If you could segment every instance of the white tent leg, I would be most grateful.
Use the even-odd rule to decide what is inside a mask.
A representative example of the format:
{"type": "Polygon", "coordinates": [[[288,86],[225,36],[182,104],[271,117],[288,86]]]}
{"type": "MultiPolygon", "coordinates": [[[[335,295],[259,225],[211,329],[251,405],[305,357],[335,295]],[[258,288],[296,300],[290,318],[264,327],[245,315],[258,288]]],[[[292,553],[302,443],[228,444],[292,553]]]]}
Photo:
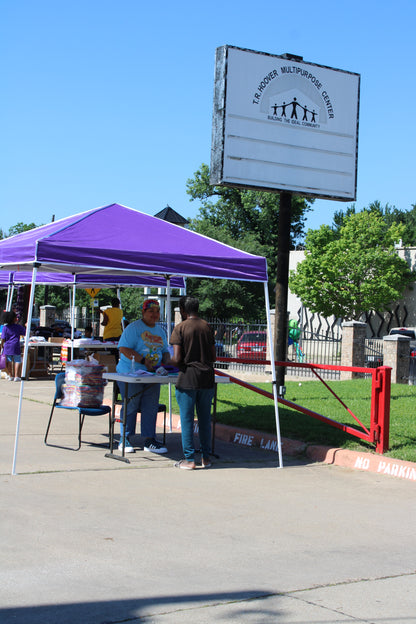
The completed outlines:
{"type": "MultiPolygon", "coordinates": [[[[117,288],[117,298],[119,299],[120,303],[120,308],[123,309],[123,307],[121,303],[121,290],[119,285],[117,288]]],[[[123,331],[124,331],[125,328],[124,317],[123,315],[121,323],[123,331]]]]}
{"type": "Polygon", "coordinates": [[[76,289],[76,277],[74,274],[74,281],[72,289],[72,298],[70,297],[71,322],[71,362],[74,357],[74,343],[75,321],[75,311],[76,289]]]}
{"type": "Polygon", "coordinates": [[[272,336],[270,312],[270,307],[268,291],[268,283],[264,281],[264,288],[266,308],[268,338],[270,346],[270,351],[272,374],[272,383],[274,400],[276,428],[278,446],[279,462],[279,468],[283,468],[283,462],[281,445],[280,424],[279,418],[278,399],[276,380],[275,358],[274,351],[274,345],[272,340],[272,336]]]}
{"type": "Polygon", "coordinates": [[[24,380],[26,375],[28,355],[30,332],[32,317],[32,313],[34,298],[36,280],[37,270],[37,264],[34,264],[32,273],[32,277],[30,297],[28,312],[27,325],[24,348],[22,371],[22,376],[20,384],[20,389],[19,396],[17,417],[14,449],[12,471],[12,475],[16,475],[16,463],[18,444],[22,404],[24,385],[24,380]]]}
{"type": "Polygon", "coordinates": [[[14,277],[14,273],[9,275],[12,276],[8,285],[8,289],[6,305],[6,311],[10,311],[12,307],[13,296],[14,292],[14,280],[13,282],[14,277]]]}
{"type": "MultiPolygon", "coordinates": [[[[167,296],[166,301],[166,309],[167,331],[167,338],[168,344],[170,343],[171,329],[171,297],[170,280],[170,276],[167,277],[166,292],[167,296]]],[[[169,432],[172,433],[172,403],[171,394],[172,384],[168,384],[168,394],[169,416],[169,432]]]]}

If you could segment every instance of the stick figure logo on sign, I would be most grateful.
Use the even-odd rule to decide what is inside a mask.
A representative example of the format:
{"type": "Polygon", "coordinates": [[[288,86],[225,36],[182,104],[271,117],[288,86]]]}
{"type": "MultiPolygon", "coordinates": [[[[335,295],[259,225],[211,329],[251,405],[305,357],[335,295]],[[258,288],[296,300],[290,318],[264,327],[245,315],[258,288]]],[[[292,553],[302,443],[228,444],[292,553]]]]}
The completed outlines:
{"type": "MultiPolygon", "coordinates": [[[[300,126],[304,126],[316,128],[320,128],[321,114],[321,107],[315,102],[303,93],[298,90],[292,90],[279,94],[279,93],[263,98],[261,109],[267,114],[267,119],[278,122],[300,126]]],[[[324,114],[325,123],[326,121],[324,114]]]]}

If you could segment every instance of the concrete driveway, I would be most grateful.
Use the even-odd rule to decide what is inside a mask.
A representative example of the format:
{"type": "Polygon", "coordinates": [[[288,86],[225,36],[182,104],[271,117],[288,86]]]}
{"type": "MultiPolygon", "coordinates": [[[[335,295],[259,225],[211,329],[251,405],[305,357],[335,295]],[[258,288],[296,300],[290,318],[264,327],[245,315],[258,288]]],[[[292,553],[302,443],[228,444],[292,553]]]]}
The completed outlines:
{"type": "MultiPolygon", "coordinates": [[[[1,524],[0,623],[44,624],[144,622],[161,624],[206,623],[225,624],[231,621],[242,623],[315,624],[331,623],[412,624],[416,621],[416,502],[414,482],[323,464],[285,458],[285,467],[278,470],[276,454],[217,441],[216,450],[219,456],[212,469],[189,472],[174,468],[174,462],[182,456],[179,432],[168,434],[169,455],[159,456],[144,452],[137,437],[138,448],[129,465],[104,457],[106,449],[96,445],[108,443],[106,417],[86,420],[81,451],[44,446],[43,439],[53,394],[53,382],[41,380],[25,382],[17,462],[17,475],[11,476],[19,384],[0,380],[0,472],[1,524]]],[[[66,446],[76,442],[76,419],[59,416],[53,423],[50,442],[66,446]]]]}

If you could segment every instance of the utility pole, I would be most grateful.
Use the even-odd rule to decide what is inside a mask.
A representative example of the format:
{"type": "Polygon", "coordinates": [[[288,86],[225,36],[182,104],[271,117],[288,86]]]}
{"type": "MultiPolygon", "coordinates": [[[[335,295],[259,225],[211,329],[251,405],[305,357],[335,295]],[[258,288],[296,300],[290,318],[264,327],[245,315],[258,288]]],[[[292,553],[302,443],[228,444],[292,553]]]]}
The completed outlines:
{"type": "MultiPolygon", "coordinates": [[[[286,361],[287,357],[287,341],[288,325],[287,316],[288,294],[289,268],[290,237],[291,219],[291,210],[292,194],[289,192],[280,192],[278,236],[277,263],[277,270],[275,294],[275,356],[277,361],[286,361]]],[[[279,396],[284,396],[285,392],[285,368],[280,366],[276,370],[276,383],[279,396]]]]}

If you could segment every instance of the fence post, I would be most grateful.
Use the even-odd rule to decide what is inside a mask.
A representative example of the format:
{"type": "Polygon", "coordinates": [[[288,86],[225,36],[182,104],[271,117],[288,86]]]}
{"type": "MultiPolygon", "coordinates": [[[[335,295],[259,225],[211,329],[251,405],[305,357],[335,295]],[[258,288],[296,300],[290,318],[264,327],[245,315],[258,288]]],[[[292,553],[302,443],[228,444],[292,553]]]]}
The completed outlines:
{"type": "Polygon", "coordinates": [[[174,322],[175,326],[179,324],[180,323],[182,319],[180,313],[179,307],[175,307],[174,310],[174,322]]]}
{"type": "Polygon", "coordinates": [[[383,364],[392,368],[391,379],[393,383],[398,383],[407,384],[409,380],[410,358],[410,338],[402,335],[391,335],[383,337],[383,364]]]}
{"type": "MultiPolygon", "coordinates": [[[[341,366],[355,367],[363,367],[365,364],[365,347],[366,323],[355,321],[348,321],[343,323],[342,324],[342,339],[341,362],[341,366]]],[[[340,378],[343,380],[351,379],[362,376],[361,374],[350,371],[341,371],[340,378]]]]}
{"type": "Polygon", "coordinates": [[[40,315],[39,313],[40,318],[39,325],[43,327],[48,327],[54,323],[56,315],[56,307],[52,305],[41,305],[40,308],[40,315]]]}
{"type": "Polygon", "coordinates": [[[371,427],[374,431],[376,436],[376,452],[383,453],[388,450],[389,446],[390,403],[391,393],[391,367],[383,366],[377,368],[373,382],[375,386],[373,393],[374,405],[372,405],[371,416],[372,420],[371,427]]]}

